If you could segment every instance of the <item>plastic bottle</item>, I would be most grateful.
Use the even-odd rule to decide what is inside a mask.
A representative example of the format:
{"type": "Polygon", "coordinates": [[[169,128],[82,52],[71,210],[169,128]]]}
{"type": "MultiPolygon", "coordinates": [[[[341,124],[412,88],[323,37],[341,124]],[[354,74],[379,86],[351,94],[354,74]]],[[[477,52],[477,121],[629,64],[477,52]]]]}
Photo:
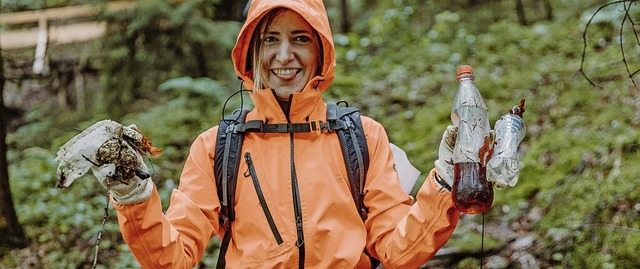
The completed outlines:
{"type": "Polygon", "coordinates": [[[454,100],[451,115],[451,120],[458,128],[455,147],[453,151],[454,173],[454,182],[452,188],[452,197],[455,207],[464,214],[476,214],[485,212],[490,208],[493,202],[493,188],[486,179],[486,164],[491,155],[491,148],[490,127],[488,119],[488,110],[484,101],[474,82],[473,67],[466,65],[458,67],[457,73],[458,87],[454,100]]]}
{"type": "Polygon", "coordinates": [[[523,119],[524,107],[525,100],[523,98],[518,105],[509,110],[509,113],[502,116],[497,120],[494,127],[496,143],[494,149],[493,156],[488,163],[487,168],[487,176],[489,181],[498,188],[502,188],[508,186],[513,186],[518,182],[519,171],[517,155],[517,150],[520,143],[524,138],[526,131],[526,126],[523,119]]]}

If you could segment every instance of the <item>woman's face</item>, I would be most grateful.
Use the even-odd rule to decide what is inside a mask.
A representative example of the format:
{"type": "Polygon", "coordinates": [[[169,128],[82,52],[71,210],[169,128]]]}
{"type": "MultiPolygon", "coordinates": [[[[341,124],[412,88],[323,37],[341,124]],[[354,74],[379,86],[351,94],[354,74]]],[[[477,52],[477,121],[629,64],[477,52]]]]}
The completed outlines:
{"type": "Polygon", "coordinates": [[[291,94],[302,91],[308,81],[317,74],[319,54],[319,42],[312,27],[298,13],[287,10],[277,16],[266,31],[262,31],[263,35],[261,38],[263,52],[261,56],[261,71],[265,85],[274,90],[280,99],[288,99],[291,94]]]}

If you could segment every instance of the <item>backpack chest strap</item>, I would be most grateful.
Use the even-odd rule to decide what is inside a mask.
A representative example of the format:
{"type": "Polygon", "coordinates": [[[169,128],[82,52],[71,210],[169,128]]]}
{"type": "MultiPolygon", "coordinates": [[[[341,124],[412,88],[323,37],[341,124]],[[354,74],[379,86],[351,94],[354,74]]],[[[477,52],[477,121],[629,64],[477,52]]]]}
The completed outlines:
{"type": "Polygon", "coordinates": [[[244,123],[240,123],[229,126],[231,128],[227,130],[227,132],[240,133],[252,132],[267,133],[295,133],[316,132],[321,133],[326,131],[330,132],[338,130],[345,130],[351,127],[348,122],[341,120],[330,120],[327,122],[317,121],[313,121],[306,123],[291,123],[271,124],[258,120],[254,120],[244,123]]]}

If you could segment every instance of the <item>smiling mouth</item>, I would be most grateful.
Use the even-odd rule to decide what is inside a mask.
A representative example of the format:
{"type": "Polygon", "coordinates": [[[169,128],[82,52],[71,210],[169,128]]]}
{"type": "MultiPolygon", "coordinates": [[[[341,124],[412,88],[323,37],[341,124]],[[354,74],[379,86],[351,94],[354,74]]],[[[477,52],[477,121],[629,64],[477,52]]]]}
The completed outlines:
{"type": "Polygon", "coordinates": [[[273,74],[282,79],[291,79],[297,75],[301,70],[302,69],[295,68],[292,68],[288,69],[273,69],[271,70],[273,74]]]}

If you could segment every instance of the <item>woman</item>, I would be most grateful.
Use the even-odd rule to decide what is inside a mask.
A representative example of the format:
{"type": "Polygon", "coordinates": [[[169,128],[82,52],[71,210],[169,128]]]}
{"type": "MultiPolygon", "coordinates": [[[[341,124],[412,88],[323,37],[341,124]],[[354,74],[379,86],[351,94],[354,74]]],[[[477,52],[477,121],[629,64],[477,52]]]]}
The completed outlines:
{"type": "MultiPolygon", "coordinates": [[[[369,210],[367,219],[363,222],[352,200],[339,142],[335,135],[324,133],[249,133],[245,136],[241,155],[252,159],[252,173],[258,178],[263,195],[281,239],[276,240],[272,229],[266,219],[252,181],[243,172],[248,170],[248,164],[241,161],[237,185],[235,207],[236,216],[226,257],[228,268],[371,268],[371,263],[365,252],[382,263],[385,268],[416,268],[428,261],[449,238],[459,220],[459,212],[454,209],[449,191],[442,190],[451,185],[451,167],[441,158],[428,176],[418,193],[416,202],[401,189],[387,135],[382,126],[370,118],[362,117],[368,147],[370,163],[366,178],[364,202],[369,210]]],[[[326,104],[320,95],[329,88],[334,76],[335,54],[327,15],[322,0],[272,1],[254,0],[232,54],[235,69],[256,106],[247,116],[247,120],[261,120],[271,123],[301,123],[326,120],[326,104]]],[[[193,143],[181,176],[179,188],[173,191],[168,211],[163,215],[159,196],[151,180],[133,179],[134,184],[118,187],[119,182],[111,181],[112,194],[123,236],[135,257],[144,268],[193,268],[200,260],[211,237],[225,233],[219,223],[220,204],[213,171],[213,159],[218,126],[203,132],[193,143]]],[[[455,132],[447,131],[443,137],[440,153],[450,152],[451,145],[443,142],[455,132]]],[[[96,169],[94,173],[105,186],[105,174],[96,169]]]]}

